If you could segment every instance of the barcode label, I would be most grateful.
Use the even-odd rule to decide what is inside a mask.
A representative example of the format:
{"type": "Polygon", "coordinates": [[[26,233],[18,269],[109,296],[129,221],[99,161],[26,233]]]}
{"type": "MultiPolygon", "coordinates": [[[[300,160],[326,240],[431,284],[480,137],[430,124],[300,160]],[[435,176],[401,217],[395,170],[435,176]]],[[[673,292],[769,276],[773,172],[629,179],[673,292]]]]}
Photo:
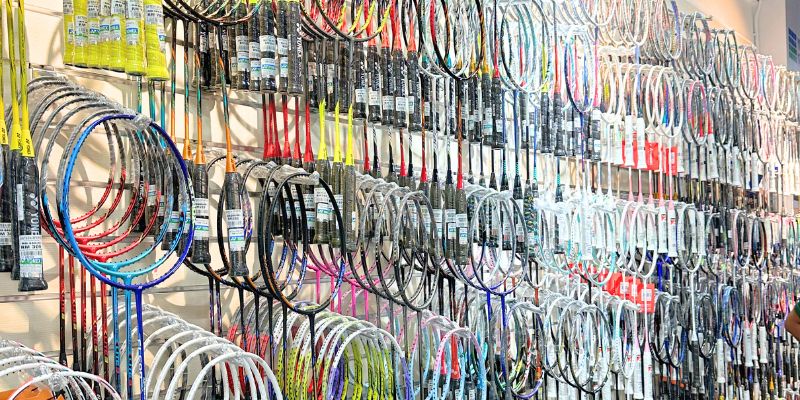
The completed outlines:
{"type": "Polygon", "coordinates": [[[181,214],[177,211],[172,211],[170,214],[168,229],[169,232],[177,232],[180,221],[181,214]]]}
{"type": "Polygon", "coordinates": [[[74,8],[73,1],[71,0],[64,0],[63,3],[63,14],[66,15],[72,15],[74,12],[74,8]]]}
{"type": "Polygon", "coordinates": [[[263,35],[259,37],[259,43],[260,51],[265,52],[270,52],[275,53],[276,49],[276,37],[269,35],[263,35]]]}
{"type": "Polygon", "coordinates": [[[231,210],[226,210],[226,221],[228,225],[229,229],[232,228],[243,228],[244,224],[243,211],[240,209],[235,209],[231,210]]]}
{"type": "Polygon", "coordinates": [[[126,19],[140,19],[142,16],[142,4],[141,0],[128,0],[126,10],[127,11],[126,15],[126,19]]]}
{"type": "Polygon", "coordinates": [[[289,46],[288,39],[284,38],[277,38],[277,51],[279,55],[283,56],[288,55],[288,48],[289,46]]]}
{"type": "Polygon", "coordinates": [[[394,100],[392,96],[383,96],[382,100],[383,106],[383,110],[386,111],[390,111],[394,110],[394,100]]]}
{"type": "Polygon", "coordinates": [[[456,224],[458,231],[458,241],[459,245],[467,244],[468,228],[468,219],[466,213],[461,213],[456,215],[456,224]]]}
{"type": "Polygon", "coordinates": [[[372,106],[380,106],[380,95],[378,91],[376,90],[370,90],[369,93],[369,105],[372,106]]]}
{"type": "Polygon", "coordinates": [[[9,246],[13,244],[12,239],[12,223],[0,223],[0,246],[9,246]]]}
{"type": "Polygon", "coordinates": [[[163,24],[164,17],[163,14],[163,9],[160,3],[156,4],[151,4],[145,5],[144,12],[145,10],[145,23],[149,25],[154,25],[163,24]]]}
{"type": "Polygon", "coordinates": [[[157,203],[155,203],[156,193],[156,189],[155,187],[151,185],[148,189],[147,206],[153,206],[157,203]]]}
{"type": "Polygon", "coordinates": [[[206,217],[195,217],[195,232],[194,237],[197,239],[205,239],[209,237],[209,219],[206,217]]]}
{"type": "Polygon", "coordinates": [[[43,262],[42,249],[42,239],[41,235],[20,235],[19,240],[20,274],[21,278],[42,278],[42,266],[43,262]]]}

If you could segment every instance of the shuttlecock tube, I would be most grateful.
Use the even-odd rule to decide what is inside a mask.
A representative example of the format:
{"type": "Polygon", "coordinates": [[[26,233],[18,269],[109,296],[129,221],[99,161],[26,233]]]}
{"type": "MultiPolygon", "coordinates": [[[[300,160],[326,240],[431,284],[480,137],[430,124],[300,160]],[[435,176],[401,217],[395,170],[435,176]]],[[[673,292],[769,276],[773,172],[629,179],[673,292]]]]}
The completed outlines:
{"type": "Polygon", "coordinates": [[[146,46],[147,76],[149,80],[163,81],[169,79],[169,73],[166,66],[166,37],[164,25],[164,14],[161,0],[144,0],[144,6],[145,28],[146,46]]]}
{"type": "Polygon", "coordinates": [[[141,76],[146,74],[145,59],[145,38],[143,4],[142,0],[127,0],[125,16],[125,53],[127,57],[124,63],[125,72],[131,75],[141,76]]]}

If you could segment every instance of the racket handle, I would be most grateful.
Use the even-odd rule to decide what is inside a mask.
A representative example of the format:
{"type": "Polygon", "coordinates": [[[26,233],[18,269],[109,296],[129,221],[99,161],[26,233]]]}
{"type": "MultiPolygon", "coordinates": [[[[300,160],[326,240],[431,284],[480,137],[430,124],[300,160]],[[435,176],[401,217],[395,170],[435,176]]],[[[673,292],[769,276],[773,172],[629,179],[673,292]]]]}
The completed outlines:
{"type": "Polygon", "coordinates": [[[466,191],[463,189],[457,189],[455,195],[456,227],[457,244],[455,250],[455,260],[458,265],[465,265],[468,263],[469,251],[469,244],[468,231],[469,227],[468,223],[467,204],[466,191]]]}
{"type": "Polygon", "coordinates": [[[242,184],[242,177],[236,172],[228,172],[225,176],[225,201],[226,205],[225,216],[228,227],[227,231],[227,235],[230,269],[229,276],[236,277],[243,277],[249,275],[249,271],[245,257],[245,244],[244,219],[240,195],[239,195],[242,184]]]}
{"type": "MultiPolygon", "coordinates": [[[[314,188],[314,200],[316,209],[315,232],[313,239],[313,243],[320,244],[328,243],[330,239],[329,234],[330,222],[332,215],[332,209],[327,192],[320,186],[314,188]]],[[[327,160],[316,160],[316,169],[320,174],[320,178],[327,182],[330,182],[330,167],[327,160]]]]}
{"type": "MultiPolygon", "coordinates": [[[[145,25],[142,0],[127,0],[125,20],[125,53],[126,59],[123,61],[125,72],[130,75],[139,76],[145,75],[147,71],[145,64],[145,25]]],[[[78,57],[79,51],[76,44],[76,63],[78,63],[78,57]]]]}
{"type": "Polygon", "coordinates": [[[381,123],[381,59],[376,46],[374,45],[369,45],[367,51],[367,59],[365,68],[368,70],[368,75],[369,93],[368,97],[369,107],[369,122],[374,123],[381,123]]]}
{"type": "Polygon", "coordinates": [[[342,213],[342,219],[345,226],[345,240],[346,238],[345,249],[349,252],[356,251],[357,247],[356,228],[357,220],[355,192],[356,186],[356,171],[354,165],[345,166],[343,187],[344,205],[344,209],[342,213]]]}
{"type": "Polygon", "coordinates": [[[63,14],[64,18],[63,25],[64,45],[62,58],[65,65],[72,65],[74,61],[75,25],[74,12],[74,0],[63,0],[63,14]]]}
{"type": "Polygon", "coordinates": [[[169,73],[167,69],[166,54],[166,35],[164,25],[164,12],[161,0],[144,0],[144,15],[145,19],[144,30],[145,34],[146,56],[147,67],[146,72],[148,79],[152,81],[165,81],[169,79],[169,73]]]}
{"type": "Polygon", "coordinates": [[[100,22],[100,4],[99,0],[87,0],[87,39],[85,52],[86,54],[86,62],[89,67],[97,68],[101,66],[100,59],[101,61],[100,22]]]}
{"type": "MultiPolygon", "coordinates": [[[[248,53],[250,72],[250,76],[249,89],[254,92],[259,92],[262,90],[261,85],[262,72],[261,71],[261,50],[259,40],[260,36],[261,14],[257,13],[247,22],[248,46],[248,53]]],[[[250,9],[252,9],[259,1],[250,0],[250,9]]]]}
{"type": "MultiPolygon", "coordinates": [[[[342,184],[343,178],[343,170],[341,162],[334,162],[332,168],[331,174],[329,182],[338,208],[338,212],[343,215],[344,213],[344,195],[343,197],[344,188],[342,184]]],[[[336,212],[332,209],[331,216],[331,223],[329,227],[329,237],[331,246],[338,247],[341,245],[340,240],[340,236],[338,233],[341,228],[337,224],[336,212]]],[[[344,224],[344,216],[342,220],[344,224]]]]}
{"type": "Polygon", "coordinates": [[[260,23],[259,30],[259,44],[261,56],[260,62],[261,80],[261,90],[269,92],[273,92],[277,91],[276,75],[277,71],[276,58],[277,44],[275,34],[275,20],[273,11],[271,6],[262,6],[259,12],[259,19],[260,23]]]}
{"type": "Polygon", "coordinates": [[[22,214],[18,206],[19,193],[22,193],[22,187],[18,184],[19,180],[18,173],[20,164],[20,154],[18,150],[12,150],[10,159],[8,161],[8,168],[7,172],[10,176],[10,183],[9,187],[10,191],[10,201],[9,205],[10,207],[12,234],[11,257],[12,269],[11,276],[12,280],[20,280],[20,263],[17,244],[18,240],[20,220],[22,214]]]}
{"type": "Polygon", "coordinates": [[[456,216],[456,208],[455,189],[451,179],[446,180],[443,193],[445,207],[444,220],[445,248],[445,257],[450,260],[455,259],[455,247],[457,239],[456,216]]]}
{"type": "Polygon", "coordinates": [[[382,108],[382,119],[381,124],[385,126],[393,126],[394,122],[394,108],[395,101],[394,97],[395,87],[395,72],[391,60],[391,52],[387,47],[383,47],[380,55],[381,71],[383,77],[381,90],[382,96],[381,102],[382,108]]]}
{"type": "Polygon", "coordinates": [[[422,116],[424,104],[420,100],[421,81],[418,62],[418,55],[416,51],[409,51],[406,58],[408,78],[408,94],[406,102],[406,106],[409,117],[409,130],[412,132],[420,132],[422,129],[422,116]]]}
{"type": "Polygon", "coordinates": [[[493,149],[500,149],[504,147],[504,128],[505,120],[503,116],[503,96],[501,83],[499,77],[494,77],[492,80],[492,111],[494,122],[493,140],[489,142],[493,149]]]}
{"type": "MultiPolygon", "coordinates": [[[[13,202],[15,191],[13,176],[10,163],[10,152],[7,144],[1,147],[2,155],[2,163],[4,172],[2,178],[2,188],[0,188],[0,272],[11,272],[14,264],[13,259],[14,250],[13,241],[12,219],[16,217],[13,202]]],[[[3,125],[2,129],[6,128],[3,125]]]]}
{"type": "Polygon", "coordinates": [[[114,71],[121,72],[125,71],[126,59],[126,49],[124,45],[126,38],[126,33],[125,4],[125,0],[111,0],[111,7],[109,31],[108,51],[109,55],[109,68],[114,71]]]}
{"type": "Polygon", "coordinates": [[[83,67],[87,66],[87,52],[86,50],[88,38],[88,7],[87,0],[74,0],[74,13],[73,17],[74,21],[74,27],[73,56],[72,61],[74,65],[83,67]]]}
{"type": "MultiPolygon", "coordinates": [[[[167,231],[161,243],[161,249],[166,251],[170,249],[171,244],[175,239],[178,234],[180,223],[181,214],[177,199],[177,195],[180,191],[179,184],[179,176],[175,173],[178,171],[174,171],[172,175],[172,194],[174,197],[172,207],[167,216],[168,222],[167,231]]],[[[183,245],[178,247],[179,251],[183,249],[183,245]]],[[[166,202],[165,200],[164,207],[166,207],[166,202]]]]}
{"type": "Polygon", "coordinates": [[[195,233],[192,244],[191,257],[191,261],[196,264],[207,264],[211,262],[209,238],[209,211],[208,188],[208,172],[205,164],[199,164],[194,167],[193,181],[194,195],[193,204],[195,233]]]}
{"type": "Polygon", "coordinates": [[[564,140],[564,133],[562,121],[563,119],[562,103],[559,95],[555,95],[553,102],[552,127],[551,132],[555,134],[555,148],[554,155],[558,157],[566,156],[566,152],[564,140]]]}
{"type": "Polygon", "coordinates": [[[481,77],[481,92],[483,113],[482,120],[482,126],[481,130],[483,142],[485,144],[490,145],[494,142],[493,133],[493,118],[492,95],[492,89],[491,78],[488,73],[484,72],[481,77]]]}
{"type": "Polygon", "coordinates": [[[320,79],[322,71],[318,56],[318,43],[316,41],[308,43],[304,53],[307,73],[306,94],[306,100],[311,111],[313,112],[318,110],[320,105],[321,95],[324,90],[324,84],[320,83],[325,81],[320,79]]]}
{"type": "Polygon", "coordinates": [[[19,225],[19,238],[18,242],[20,258],[20,281],[18,290],[24,292],[46,290],[49,284],[44,280],[43,265],[42,240],[39,216],[39,200],[38,193],[39,175],[35,157],[20,157],[20,167],[19,174],[22,185],[22,194],[17,197],[22,200],[22,204],[18,205],[23,213],[23,217],[19,225]]]}
{"type": "Polygon", "coordinates": [[[363,119],[367,118],[368,86],[366,69],[367,63],[367,58],[366,50],[362,44],[358,44],[354,46],[354,53],[352,62],[353,76],[354,96],[352,104],[353,108],[353,117],[357,119],[363,119]]]}
{"type": "Polygon", "coordinates": [[[540,122],[541,134],[541,139],[540,143],[541,153],[551,153],[553,150],[551,141],[550,108],[550,99],[547,92],[542,92],[540,98],[541,124],[540,122]]]}
{"type": "Polygon", "coordinates": [[[289,66],[289,41],[287,29],[287,24],[288,0],[277,0],[277,36],[276,40],[277,44],[278,81],[278,87],[280,92],[286,92],[288,86],[289,66]]]}
{"type": "Polygon", "coordinates": [[[286,30],[289,47],[288,58],[288,65],[289,73],[287,90],[289,94],[300,95],[303,93],[303,81],[304,77],[302,70],[304,66],[303,59],[303,41],[300,32],[301,27],[300,22],[300,2],[297,0],[290,0],[288,3],[286,18],[286,30]]]}

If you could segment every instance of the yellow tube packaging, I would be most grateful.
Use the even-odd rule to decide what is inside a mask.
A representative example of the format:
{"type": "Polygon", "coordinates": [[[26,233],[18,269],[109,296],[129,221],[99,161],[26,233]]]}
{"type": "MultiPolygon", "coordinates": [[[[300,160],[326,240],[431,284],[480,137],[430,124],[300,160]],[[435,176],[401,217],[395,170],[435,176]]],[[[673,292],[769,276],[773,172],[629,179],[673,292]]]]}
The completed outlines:
{"type": "Polygon", "coordinates": [[[86,48],[86,60],[89,67],[100,67],[100,0],[87,0],[88,34],[86,48]]]}
{"type": "Polygon", "coordinates": [[[74,5],[73,0],[63,0],[63,13],[64,17],[63,28],[64,40],[63,61],[65,65],[72,65],[74,56],[74,5]]]}
{"type": "Polygon", "coordinates": [[[106,69],[110,68],[111,61],[110,44],[111,7],[111,0],[100,0],[100,28],[99,61],[100,67],[106,69]]]}
{"type": "Polygon", "coordinates": [[[127,4],[125,18],[125,50],[126,55],[125,66],[125,72],[131,75],[141,76],[146,74],[145,59],[144,17],[142,0],[127,0],[127,4]]]}
{"type": "Polygon", "coordinates": [[[144,6],[145,28],[146,51],[147,73],[148,80],[163,81],[170,79],[166,64],[166,37],[164,25],[164,14],[162,6],[162,0],[144,0],[144,6]]]}
{"type": "Polygon", "coordinates": [[[79,66],[87,66],[86,48],[88,36],[88,29],[87,0],[74,0],[74,33],[73,56],[73,64],[79,66]]]}
{"type": "Polygon", "coordinates": [[[126,54],[125,49],[125,0],[111,0],[111,8],[109,30],[109,45],[108,43],[110,62],[109,68],[115,71],[124,72],[126,63],[125,58],[126,54]]]}

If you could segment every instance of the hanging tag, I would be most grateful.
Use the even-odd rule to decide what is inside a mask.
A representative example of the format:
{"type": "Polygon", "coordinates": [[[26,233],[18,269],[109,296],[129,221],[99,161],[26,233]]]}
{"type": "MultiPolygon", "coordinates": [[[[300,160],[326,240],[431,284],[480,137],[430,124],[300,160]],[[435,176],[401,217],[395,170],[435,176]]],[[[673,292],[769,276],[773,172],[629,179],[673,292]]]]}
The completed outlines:
{"type": "Polygon", "coordinates": [[[634,167],[634,148],[635,144],[634,137],[634,119],[632,115],[626,115],[624,119],[624,138],[622,142],[623,152],[622,156],[623,162],[625,167],[634,167]]]}
{"type": "Polygon", "coordinates": [[[667,238],[668,234],[668,217],[666,208],[664,206],[660,206],[657,211],[658,229],[658,254],[666,254],[668,250],[667,246],[668,242],[667,238]]]}
{"type": "Polygon", "coordinates": [[[644,119],[641,117],[637,117],[635,121],[634,131],[632,137],[634,149],[635,147],[635,152],[633,156],[635,168],[642,170],[648,169],[645,156],[645,142],[646,140],[644,119]]]}
{"type": "Polygon", "coordinates": [[[667,216],[668,228],[667,232],[668,252],[668,257],[674,258],[678,256],[678,250],[676,240],[677,242],[676,230],[677,232],[677,217],[675,209],[673,207],[669,207],[667,211],[667,216]]]}
{"type": "MultiPolygon", "coordinates": [[[[725,371],[724,351],[723,340],[721,339],[717,339],[715,349],[716,371],[725,371]]],[[[726,373],[718,373],[716,381],[717,384],[725,384],[726,380],[726,373]]]]}

